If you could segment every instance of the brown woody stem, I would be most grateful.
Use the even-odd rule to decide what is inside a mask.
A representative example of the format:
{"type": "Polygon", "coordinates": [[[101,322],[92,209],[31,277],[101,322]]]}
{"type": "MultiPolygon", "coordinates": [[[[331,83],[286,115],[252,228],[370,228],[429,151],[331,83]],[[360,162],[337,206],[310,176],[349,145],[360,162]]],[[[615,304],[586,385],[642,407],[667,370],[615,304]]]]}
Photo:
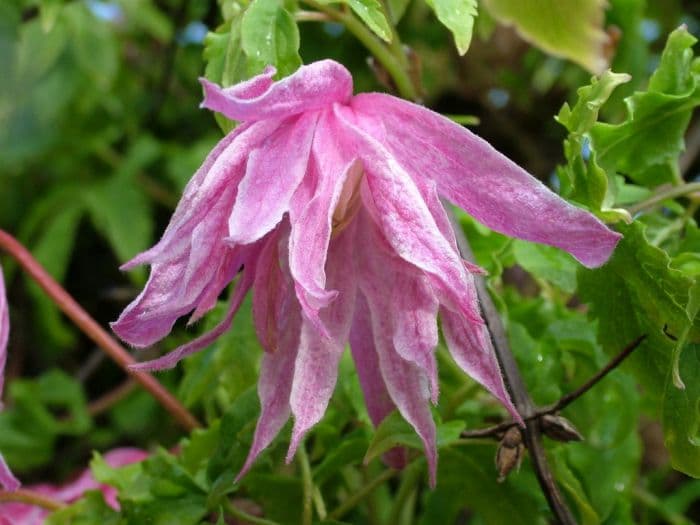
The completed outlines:
{"type": "Polygon", "coordinates": [[[167,410],[182,427],[189,431],[202,426],[199,422],[180,402],[151,375],[145,372],[133,371],[127,367],[135,362],[134,358],[87,313],[60,284],[56,282],[23,245],[5,231],[0,230],[0,247],[13,257],[26,272],[47,294],[68,318],[72,320],[76,326],[103,350],[106,354],[139,383],[167,410]]]}
{"type": "Polygon", "coordinates": [[[34,491],[26,489],[19,489],[15,491],[0,491],[0,502],[14,502],[27,504],[40,507],[52,511],[56,511],[65,507],[65,504],[34,491]]]}

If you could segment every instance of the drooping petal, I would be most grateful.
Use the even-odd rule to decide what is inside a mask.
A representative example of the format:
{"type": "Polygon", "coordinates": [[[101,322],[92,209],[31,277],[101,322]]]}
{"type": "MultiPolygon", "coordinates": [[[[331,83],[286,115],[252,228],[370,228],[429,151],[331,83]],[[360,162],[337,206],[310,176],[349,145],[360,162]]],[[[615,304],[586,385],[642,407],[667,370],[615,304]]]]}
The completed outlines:
{"type": "Polygon", "coordinates": [[[256,241],[261,238],[275,227],[289,209],[292,196],[306,174],[314,131],[318,117],[318,112],[304,114],[282,126],[249,155],[245,176],[240,183],[234,207],[228,222],[230,242],[244,244],[256,241]]]}
{"type": "MultiPolygon", "coordinates": [[[[288,242],[285,224],[282,232],[271,236],[261,254],[258,270],[259,274],[269,277],[269,298],[262,303],[268,308],[269,321],[261,322],[266,327],[271,322],[275,323],[276,336],[274,347],[268,349],[263,357],[258,385],[258,391],[261,407],[261,412],[256,428],[252,445],[243,467],[237,476],[236,481],[242,478],[249,470],[258,456],[272,441],[291,415],[290,400],[296,358],[299,346],[302,317],[301,310],[295,296],[284,248],[288,242]],[[260,266],[264,264],[270,266],[264,270],[260,266]]],[[[262,293],[262,289],[256,287],[253,294],[262,293]]],[[[260,316],[264,313],[258,312],[260,316]]]]}
{"type": "MultiPolygon", "coordinates": [[[[435,485],[437,458],[435,426],[429,406],[430,392],[428,372],[420,366],[402,357],[395,346],[396,321],[391,304],[402,299],[402,293],[397,295],[397,290],[375,273],[371,263],[364,258],[372,253],[364,246],[357,252],[362,256],[358,263],[358,284],[367,301],[371,317],[373,336],[381,373],[389,395],[403,416],[414,428],[423,442],[429,469],[431,485],[435,485]]],[[[363,214],[357,219],[369,225],[372,221],[363,214]]],[[[358,231],[358,238],[363,237],[363,231],[369,230],[368,226],[358,231]]],[[[390,267],[388,271],[398,270],[390,267]]]]}
{"type": "Polygon", "coordinates": [[[442,330],[450,353],[457,364],[463,371],[481,384],[501,402],[511,414],[516,421],[522,422],[521,417],[512,402],[510,396],[505,387],[500,369],[490,337],[486,326],[482,324],[478,325],[467,322],[457,314],[442,308],[441,312],[442,330]]]}
{"type": "Polygon", "coordinates": [[[313,324],[324,332],[326,331],[318,317],[318,311],[329,304],[338,295],[336,290],[326,290],[326,259],[333,226],[333,216],[349,172],[357,167],[353,159],[341,147],[334,138],[339,134],[336,121],[331,112],[327,111],[321,114],[313,141],[310,170],[291,201],[290,213],[291,231],[289,250],[290,256],[290,269],[295,281],[295,288],[305,314],[313,324]]]}
{"type": "Polygon", "coordinates": [[[587,267],[601,266],[608,259],[621,236],[610,230],[592,214],[568,204],[531,175],[497,151],[485,141],[459,125],[425,108],[383,94],[364,94],[353,98],[351,105],[358,113],[382,123],[385,129],[383,136],[376,136],[378,127],[373,125],[371,131],[414,178],[424,177],[436,181],[439,193],[465,210],[488,227],[510,236],[551,245],[567,251],[587,267]]]}
{"type": "Polygon", "coordinates": [[[305,433],[321,419],[327,407],[336,384],[339,362],[348,339],[355,303],[355,275],[353,255],[355,249],[354,240],[354,228],[350,227],[332,241],[329,249],[327,267],[328,285],[338,291],[338,297],[327,307],[320,312],[321,321],[328,331],[329,338],[319,332],[313,324],[306,319],[302,322],[301,337],[295,365],[294,378],[290,401],[294,422],[291,441],[286,461],[291,460],[305,433]]]}
{"type": "Polygon", "coordinates": [[[322,108],[336,102],[347,102],[352,94],[352,77],[345,67],[338,63],[330,60],[322,60],[301,67],[291,75],[277,82],[273,82],[275,68],[269,67],[260,75],[246,82],[223,89],[203,78],[199,80],[203,85],[205,98],[200,106],[221,113],[229,119],[246,122],[267,119],[281,119],[289,116],[322,108]]]}
{"type": "Polygon", "coordinates": [[[358,262],[362,267],[362,279],[363,287],[369,287],[376,295],[383,294],[384,309],[391,320],[391,330],[389,334],[394,348],[402,358],[413,363],[425,372],[429,380],[432,402],[437,403],[439,392],[438,372],[434,351],[438,343],[437,315],[439,304],[429,285],[428,280],[420,270],[402,260],[393,253],[365,211],[357,217],[358,231],[356,249],[358,253],[358,262]]]}
{"type": "MultiPolygon", "coordinates": [[[[371,318],[366,300],[362,294],[358,293],[356,299],[356,305],[349,337],[350,347],[367,408],[368,415],[376,428],[396,407],[387,389],[380,369],[379,360],[375,347],[371,318]]],[[[399,469],[404,467],[407,461],[406,449],[398,447],[385,454],[384,459],[389,466],[399,469]]]]}
{"type": "Polygon", "coordinates": [[[251,151],[269,136],[281,124],[275,121],[268,121],[251,124],[244,124],[238,127],[221,140],[208,155],[203,164],[189,181],[165,231],[158,243],[148,250],[138,255],[123,265],[121,269],[126,270],[142,264],[150,264],[172,259],[178,254],[189,249],[192,232],[207,214],[213,205],[220,200],[221,194],[226,188],[237,187],[245,172],[245,163],[251,151]]]}
{"type": "Polygon", "coordinates": [[[363,202],[382,231],[384,237],[399,257],[424,271],[428,276],[434,290],[439,296],[440,302],[457,311],[475,322],[482,322],[478,308],[474,286],[468,286],[467,272],[459,255],[441,233],[420,192],[407,173],[381,144],[352,123],[353,116],[351,111],[337,108],[336,114],[343,121],[348,137],[362,160],[366,175],[363,181],[362,193],[363,202]]]}

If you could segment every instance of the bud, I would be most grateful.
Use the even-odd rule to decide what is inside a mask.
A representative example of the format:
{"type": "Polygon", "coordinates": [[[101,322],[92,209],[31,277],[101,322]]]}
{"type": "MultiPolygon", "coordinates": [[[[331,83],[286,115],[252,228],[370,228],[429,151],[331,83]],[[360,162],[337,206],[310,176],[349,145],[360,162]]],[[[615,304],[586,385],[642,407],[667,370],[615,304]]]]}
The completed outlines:
{"type": "Polygon", "coordinates": [[[559,415],[546,414],[540,418],[541,429],[544,434],[551,439],[563,442],[578,441],[582,441],[584,438],[569,420],[559,415]]]}
{"type": "Polygon", "coordinates": [[[504,481],[507,476],[514,468],[519,469],[525,448],[523,441],[523,437],[520,428],[516,426],[511,426],[505,433],[499,445],[496,455],[496,465],[499,475],[497,481],[500,483],[504,481]]]}

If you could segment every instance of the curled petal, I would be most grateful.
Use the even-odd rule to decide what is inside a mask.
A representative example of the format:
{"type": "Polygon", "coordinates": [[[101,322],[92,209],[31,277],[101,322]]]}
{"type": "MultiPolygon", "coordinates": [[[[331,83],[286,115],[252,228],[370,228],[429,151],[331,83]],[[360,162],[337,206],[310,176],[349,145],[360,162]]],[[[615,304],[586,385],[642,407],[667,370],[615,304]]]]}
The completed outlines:
{"type": "Polygon", "coordinates": [[[439,193],[465,210],[488,227],[510,236],[555,246],[569,252],[583,264],[589,267],[597,267],[606,262],[621,236],[610,230],[590,213],[570,205],[525,171],[496,150],[484,140],[457,124],[428,109],[383,94],[363,94],[353,98],[352,107],[368,119],[373,119],[383,126],[372,126],[371,131],[415,179],[422,177],[436,181],[439,193]],[[385,130],[382,137],[377,136],[381,129],[385,130]]]}
{"type": "Polygon", "coordinates": [[[319,113],[310,113],[291,120],[284,124],[263,143],[250,153],[245,174],[240,183],[234,207],[228,222],[228,242],[246,244],[260,239],[277,225],[288,210],[294,193],[306,174],[312,140],[319,113]]]}
{"type": "Polygon", "coordinates": [[[291,233],[289,246],[290,270],[295,281],[297,295],[309,320],[327,336],[327,331],[320,321],[318,315],[319,310],[329,304],[337,295],[337,290],[326,291],[326,259],[333,226],[333,216],[350,171],[357,168],[356,163],[336,142],[335,138],[339,133],[336,122],[331,112],[324,112],[319,119],[312,148],[310,171],[292,199],[290,211],[291,233]]]}
{"type": "Polygon", "coordinates": [[[287,461],[291,460],[305,433],[322,418],[335,387],[339,362],[348,338],[355,302],[355,275],[352,257],[354,249],[354,230],[349,228],[332,241],[328,256],[328,284],[338,291],[338,298],[320,313],[321,321],[328,330],[329,337],[324,336],[306,318],[302,324],[301,337],[295,365],[294,380],[291,394],[290,403],[294,419],[294,426],[287,461]]]}
{"type": "Polygon", "coordinates": [[[7,356],[7,348],[8,344],[10,327],[9,316],[9,311],[2,268],[0,266],[0,409],[2,409],[2,403],[1,398],[4,386],[4,375],[7,356]]]}
{"type": "Polygon", "coordinates": [[[299,68],[295,73],[277,82],[272,82],[275,68],[267,68],[264,73],[246,82],[227,88],[222,88],[203,78],[199,80],[203,84],[205,98],[201,106],[220,113],[230,119],[245,122],[272,118],[277,119],[322,108],[336,102],[347,102],[352,94],[352,77],[345,67],[338,63],[330,60],[322,60],[299,68]]]}
{"type": "Polygon", "coordinates": [[[379,142],[353,124],[351,112],[339,110],[335,112],[344,123],[349,136],[363,162],[366,174],[363,181],[362,194],[363,202],[380,228],[386,240],[400,257],[426,273],[441,301],[474,322],[482,322],[477,306],[475,289],[467,284],[467,272],[459,255],[441,233],[419,190],[405,171],[379,142]]]}

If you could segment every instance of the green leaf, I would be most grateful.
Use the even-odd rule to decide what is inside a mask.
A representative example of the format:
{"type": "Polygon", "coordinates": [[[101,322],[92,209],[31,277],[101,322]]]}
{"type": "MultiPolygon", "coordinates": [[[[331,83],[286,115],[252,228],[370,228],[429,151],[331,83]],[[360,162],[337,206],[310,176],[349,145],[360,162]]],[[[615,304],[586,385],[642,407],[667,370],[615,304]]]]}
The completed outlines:
{"type": "Polygon", "coordinates": [[[91,428],[91,422],[81,384],[60,371],[53,369],[35,380],[16,380],[11,383],[9,391],[14,404],[0,413],[0,448],[10,464],[19,470],[23,470],[44,465],[52,459],[57,438],[66,435],[82,435],[91,428]]]}
{"type": "Polygon", "coordinates": [[[700,375],[700,344],[690,344],[685,348],[680,356],[679,368],[682,374],[689,379],[685,383],[685,388],[681,389],[674,385],[670,374],[666,384],[662,410],[662,420],[665,432],[664,437],[665,445],[670,454],[672,467],[694,477],[700,477],[700,383],[697,379],[700,375]]]}
{"type": "Polygon", "coordinates": [[[464,55],[469,48],[472,37],[475,19],[477,15],[477,0],[426,0],[427,3],[435,13],[438,19],[453,35],[456,47],[460,55],[464,55]]]}
{"type": "Polygon", "coordinates": [[[616,353],[640,335],[647,334],[647,339],[629,360],[651,400],[661,400],[665,410],[664,430],[675,450],[674,457],[676,468],[697,472],[700,451],[692,441],[678,439],[690,432],[697,432],[700,416],[690,393],[684,399],[684,393],[672,391],[680,385],[684,375],[695,384],[695,345],[682,350],[687,340],[697,341],[698,332],[695,322],[698,311],[698,284],[695,279],[670,266],[670,259],[664,251],[649,244],[645,237],[643,226],[637,222],[620,228],[625,237],[618,246],[612,259],[604,267],[593,271],[581,270],[579,274],[579,287],[581,298],[591,304],[591,315],[597,318],[600,326],[599,339],[608,352],[616,353]],[[679,409],[671,416],[668,410],[671,406],[679,409]]]}
{"type": "Polygon", "coordinates": [[[240,34],[241,47],[247,58],[247,72],[249,77],[261,73],[267,65],[271,65],[277,67],[277,78],[285,77],[295,71],[302,63],[299,54],[300,37],[297,25],[291,14],[284,8],[281,0],[254,0],[242,16],[240,34]]]}
{"type": "Polygon", "coordinates": [[[551,282],[567,293],[574,293],[576,286],[576,272],[579,265],[570,255],[563,251],[552,247],[519,240],[514,240],[513,245],[513,254],[519,265],[539,279],[551,282]]]}
{"type": "Polygon", "coordinates": [[[555,456],[554,469],[557,481],[565,490],[569,497],[574,501],[580,517],[579,522],[583,525],[596,525],[601,522],[600,518],[593,508],[580,482],[568,466],[564,458],[563,450],[560,448],[555,456]]]}
{"type": "Polygon", "coordinates": [[[542,511],[543,500],[532,473],[524,466],[518,474],[513,474],[503,483],[497,483],[494,462],[495,446],[475,444],[462,449],[448,448],[441,452],[438,468],[438,488],[426,494],[424,509],[419,524],[424,525],[458,523],[458,517],[462,509],[467,509],[478,516],[485,525],[541,525],[546,523],[542,511]]]}
{"type": "Polygon", "coordinates": [[[700,64],[694,60],[691,48],[696,39],[682,26],[670,35],[659,66],[650,81],[648,91],[636,93],[625,100],[628,112],[627,118],[619,124],[596,123],[589,132],[599,165],[610,173],[617,171],[646,186],[654,186],[674,180],[677,158],[684,148],[684,135],[694,108],[700,104],[700,87],[698,83],[700,64]],[[674,168],[668,168],[673,162],[674,168]]]}
{"type": "Polygon", "coordinates": [[[45,522],[46,525],[63,525],[67,524],[76,525],[126,525],[118,513],[106,504],[102,492],[98,490],[92,490],[85,493],[83,497],[73,504],[50,515],[45,522]]]}
{"type": "Polygon", "coordinates": [[[356,15],[378,36],[384,41],[389,42],[392,40],[392,30],[385,16],[383,7],[379,0],[320,0],[319,4],[323,5],[342,4],[349,6],[356,15]]]}
{"type": "Polygon", "coordinates": [[[151,243],[154,225],[151,214],[151,204],[138,182],[139,173],[159,156],[159,144],[148,135],[144,135],[131,147],[116,171],[107,181],[96,185],[85,193],[84,198],[95,228],[107,239],[119,262],[125,262],[147,248],[151,243]]]}
{"type": "MultiPolygon", "coordinates": [[[[364,462],[367,463],[396,446],[405,446],[423,451],[423,444],[413,428],[403,418],[398,411],[394,411],[385,418],[377,428],[364,457],[364,462]]],[[[437,425],[437,445],[439,449],[455,442],[466,425],[463,421],[449,421],[437,425]]]]}
{"type": "Polygon", "coordinates": [[[551,54],[569,59],[579,64],[593,73],[600,73],[605,69],[607,61],[604,55],[604,47],[608,37],[603,30],[605,2],[601,0],[571,0],[564,2],[557,0],[484,0],[484,5],[499,22],[508,25],[513,25],[521,36],[534,45],[551,54]]]}
{"type": "Polygon", "coordinates": [[[267,518],[285,525],[297,525],[300,521],[303,497],[300,477],[292,477],[273,474],[258,474],[252,471],[243,482],[247,490],[254,499],[262,503],[267,518]]]}
{"type": "Polygon", "coordinates": [[[320,486],[331,477],[339,472],[341,468],[347,465],[358,463],[362,460],[368,448],[369,442],[365,436],[358,437],[344,436],[342,441],[334,448],[329,450],[320,464],[313,469],[313,478],[315,483],[320,486]]]}

